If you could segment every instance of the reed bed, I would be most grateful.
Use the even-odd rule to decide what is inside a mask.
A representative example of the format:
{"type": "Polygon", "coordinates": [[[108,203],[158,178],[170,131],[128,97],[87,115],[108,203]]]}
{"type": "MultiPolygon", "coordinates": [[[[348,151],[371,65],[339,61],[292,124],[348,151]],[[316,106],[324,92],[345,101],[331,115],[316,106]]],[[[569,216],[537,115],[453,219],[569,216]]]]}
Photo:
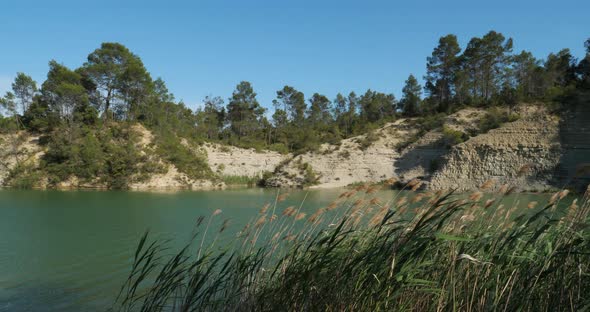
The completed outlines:
{"type": "MultiPolygon", "coordinates": [[[[524,209],[518,209],[516,201],[502,201],[514,188],[502,185],[496,193],[483,193],[492,187],[489,182],[481,186],[480,190],[466,196],[439,192],[401,192],[386,201],[373,196],[380,186],[362,185],[347,191],[327,206],[307,215],[302,210],[303,205],[283,207],[282,203],[288,194],[278,194],[274,202],[262,207],[257,216],[228,245],[203,244],[205,235],[217,235],[227,227],[225,223],[218,229],[210,228],[212,218],[218,218],[219,212],[199,220],[200,236],[195,235],[195,241],[172,255],[164,242],[150,239],[147,233],[141,238],[130,274],[112,310],[119,311],[482,311],[572,311],[590,309],[590,236],[589,232],[590,192],[574,198],[565,190],[555,193],[545,202],[524,203],[524,209]]],[[[405,187],[416,190],[421,181],[412,181],[405,187]]]]}

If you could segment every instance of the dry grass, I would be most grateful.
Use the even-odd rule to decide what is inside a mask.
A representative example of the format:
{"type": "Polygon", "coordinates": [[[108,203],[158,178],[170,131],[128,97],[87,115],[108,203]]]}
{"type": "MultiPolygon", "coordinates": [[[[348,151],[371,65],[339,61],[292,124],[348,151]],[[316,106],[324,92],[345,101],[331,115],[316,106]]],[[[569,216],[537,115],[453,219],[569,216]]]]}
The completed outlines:
{"type": "MultiPolygon", "coordinates": [[[[462,197],[451,193],[399,193],[385,202],[372,197],[376,187],[363,185],[342,194],[337,200],[307,217],[301,210],[302,205],[282,208],[277,205],[286,197],[278,194],[274,205],[262,207],[256,219],[241,232],[235,242],[221,249],[201,245],[196,253],[188,246],[173,256],[164,256],[165,245],[158,242],[148,242],[147,234],[140,240],[131,273],[113,310],[126,311],[317,311],[381,311],[385,310],[452,311],[570,311],[590,309],[590,240],[588,217],[590,210],[589,194],[575,200],[564,190],[554,194],[546,203],[532,202],[526,204],[527,209],[517,209],[518,200],[502,201],[511,189],[508,185],[488,199],[480,191],[462,197]]],[[[207,233],[212,215],[207,222],[201,221],[207,233]]],[[[413,181],[406,186],[413,189],[421,181],[413,181]]],[[[493,187],[493,182],[481,185],[481,190],[493,187]]]]}

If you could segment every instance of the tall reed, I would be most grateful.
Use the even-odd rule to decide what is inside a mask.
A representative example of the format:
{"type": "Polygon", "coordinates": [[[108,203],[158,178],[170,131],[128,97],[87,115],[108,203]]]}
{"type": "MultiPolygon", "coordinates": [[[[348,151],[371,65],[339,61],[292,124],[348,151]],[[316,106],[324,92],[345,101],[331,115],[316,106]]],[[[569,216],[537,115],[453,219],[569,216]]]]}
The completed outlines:
{"type": "MultiPolygon", "coordinates": [[[[590,309],[590,241],[589,226],[590,198],[588,192],[577,201],[563,191],[557,193],[546,202],[532,202],[517,210],[515,202],[503,202],[502,197],[509,195],[508,188],[489,198],[479,191],[467,196],[450,193],[405,192],[386,202],[374,199],[375,186],[363,186],[344,193],[331,204],[308,216],[301,216],[301,206],[280,207],[279,193],[273,207],[263,207],[256,218],[237,237],[235,241],[222,248],[200,248],[196,256],[189,245],[172,256],[165,257],[166,243],[150,240],[147,233],[141,238],[130,274],[112,310],[121,311],[354,311],[405,310],[428,311],[456,310],[467,311],[570,311],[590,309]]],[[[492,182],[482,185],[482,191],[492,186],[492,182]]],[[[412,189],[419,182],[411,182],[407,189],[412,189]]]]}

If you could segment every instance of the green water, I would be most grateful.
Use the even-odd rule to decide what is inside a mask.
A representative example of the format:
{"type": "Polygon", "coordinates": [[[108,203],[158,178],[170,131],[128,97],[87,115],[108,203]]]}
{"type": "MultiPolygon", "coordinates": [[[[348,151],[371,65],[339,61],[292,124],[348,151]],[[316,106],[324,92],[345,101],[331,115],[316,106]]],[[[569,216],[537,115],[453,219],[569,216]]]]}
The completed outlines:
{"type": "MultiPolygon", "coordinates": [[[[104,311],[113,301],[119,288],[129,271],[134,250],[142,234],[148,229],[154,237],[172,238],[177,246],[186,243],[193,232],[195,223],[199,216],[209,216],[217,207],[223,211],[218,220],[230,218],[230,226],[224,233],[232,236],[255,216],[265,203],[274,201],[276,190],[244,189],[226,191],[163,193],[75,191],[70,192],[50,191],[20,191],[0,190],[0,311],[104,311]]],[[[341,190],[309,192],[304,204],[304,210],[313,210],[325,205],[338,196],[341,190]]],[[[281,206],[300,204],[306,192],[294,192],[281,206]]]]}
{"type": "MultiPolygon", "coordinates": [[[[257,214],[259,209],[266,203],[274,201],[277,190],[249,189],[223,191],[163,193],[77,191],[68,192],[50,191],[20,191],[0,190],[0,311],[103,311],[111,305],[120,286],[128,274],[134,251],[140,237],[148,228],[154,237],[174,238],[173,243],[178,247],[186,243],[194,231],[194,225],[199,216],[208,216],[216,209],[223,209],[218,222],[226,218],[232,220],[222,239],[228,240],[257,214]]],[[[309,212],[326,205],[338,197],[342,190],[295,191],[280,206],[299,205],[306,196],[302,210],[309,212]]],[[[379,197],[392,197],[393,191],[379,193],[379,197]]],[[[539,196],[528,195],[521,199],[524,203],[539,196]]]]}

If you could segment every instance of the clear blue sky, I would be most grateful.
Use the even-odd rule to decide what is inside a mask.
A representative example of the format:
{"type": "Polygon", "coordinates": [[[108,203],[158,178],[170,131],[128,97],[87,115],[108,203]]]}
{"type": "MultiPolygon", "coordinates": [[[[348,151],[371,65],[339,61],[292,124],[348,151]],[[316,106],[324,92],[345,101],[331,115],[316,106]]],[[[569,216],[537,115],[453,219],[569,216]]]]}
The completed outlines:
{"type": "Polygon", "coordinates": [[[245,80],[252,82],[262,104],[269,108],[277,90],[288,84],[302,91],[309,97],[315,91],[333,98],[339,92],[363,92],[369,88],[384,92],[393,92],[398,99],[404,81],[410,73],[422,78],[425,71],[425,61],[440,36],[450,33],[458,35],[462,48],[472,36],[480,36],[493,29],[513,38],[516,52],[526,48],[539,58],[567,47],[578,57],[583,56],[583,42],[590,37],[590,1],[520,1],[516,0],[476,1],[285,1],[153,1],[27,1],[3,0],[0,10],[0,91],[5,92],[17,71],[25,72],[41,83],[45,77],[49,60],[54,59],[72,68],[80,66],[88,54],[105,41],[120,42],[139,55],[154,78],[161,76],[175,96],[194,108],[206,95],[221,96],[227,100],[238,81],[245,80]]]}

